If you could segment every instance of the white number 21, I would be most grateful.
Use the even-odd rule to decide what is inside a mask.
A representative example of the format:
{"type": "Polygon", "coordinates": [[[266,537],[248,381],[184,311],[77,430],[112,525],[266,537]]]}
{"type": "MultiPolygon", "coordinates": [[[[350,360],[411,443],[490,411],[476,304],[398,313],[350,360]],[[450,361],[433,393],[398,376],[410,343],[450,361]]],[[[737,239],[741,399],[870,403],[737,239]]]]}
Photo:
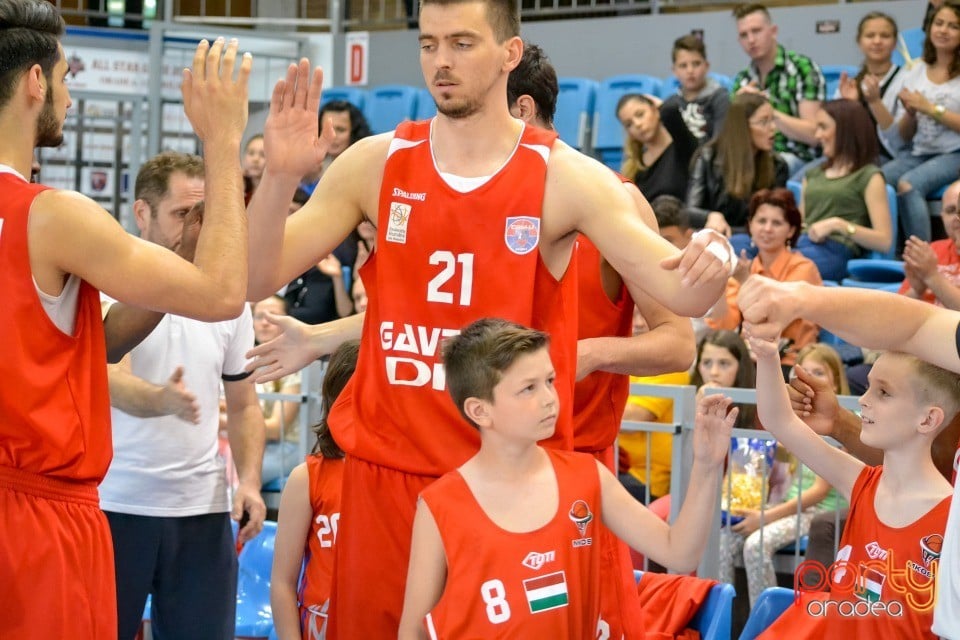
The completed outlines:
{"type": "Polygon", "coordinates": [[[449,291],[441,291],[442,287],[455,277],[458,263],[461,269],[460,280],[459,305],[464,306],[469,306],[471,302],[473,274],[473,261],[474,255],[470,253],[456,255],[449,251],[435,251],[429,258],[430,265],[442,265],[442,270],[428,282],[427,301],[454,304],[454,294],[449,291]]]}

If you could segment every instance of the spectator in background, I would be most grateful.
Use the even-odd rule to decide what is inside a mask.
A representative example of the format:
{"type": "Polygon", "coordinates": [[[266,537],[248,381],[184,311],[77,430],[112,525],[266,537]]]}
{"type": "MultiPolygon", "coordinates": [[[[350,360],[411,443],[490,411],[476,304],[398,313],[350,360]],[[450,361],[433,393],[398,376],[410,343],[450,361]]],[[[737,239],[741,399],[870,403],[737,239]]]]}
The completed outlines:
{"type": "Polygon", "coordinates": [[[241,164],[243,172],[246,200],[248,201],[253,192],[259,184],[265,165],[265,158],[263,137],[263,133],[258,133],[249,138],[245,146],[241,164]]]}
{"type": "Polygon", "coordinates": [[[716,138],[700,149],[694,160],[686,200],[689,211],[701,221],[700,226],[714,229],[728,236],[734,233],[741,235],[739,242],[732,242],[739,255],[750,241],[745,235],[750,197],[757,190],[785,186],[788,176],[788,165],[773,151],[776,129],[773,106],[762,95],[746,92],[735,97],[724,122],[716,138]]]}
{"type": "Polygon", "coordinates": [[[797,243],[797,250],[815,263],[823,280],[839,281],[847,275],[847,260],[861,256],[864,250],[888,251],[891,246],[893,235],[889,205],[882,175],[874,162],[878,152],[873,124],[860,102],[845,100],[835,100],[824,103],[817,113],[817,137],[827,161],[821,165],[810,169],[804,178],[801,205],[807,229],[797,243]]]}
{"type": "Polygon", "coordinates": [[[699,143],[684,123],[677,104],[660,106],[659,99],[641,94],[626,94],[618,101],[616,113],[625,131],[624,157],[621,173],[634,181],[645,197],[649,200],[664,194],[682,198],[686,195],[690,162],[699,143]]]}
{"type": "Polygon", "coordinates": [[[768,9],[760,4],[741,4],[734,9],[739,43],[752,62],[735,77],[733,92],[763,93],[772,103],[777,129],[774,148],[787,163],[791,176],[815,158],[815,115],[820,104],[825,98],[825,81],[819,68],[809,57],[786,49],[777,43],[778,28],[772,21],[768,9]]]}
{"type": "Polygon", "coordinates": [[[908,239],[903,252],[906,277],[899,291],[907,296],[920,299],[956,310],[960,310],[960,210],[958,210],[958,198],[960,198],[960,180],[951,184],[943,194],[941,205],[941,217],[948,238],[929,243],[914,237],[908,239]]]}
{"type": "MultiPolygon", "coordinates": [[[[300,401],[260,400],[264,420],[266,444],[264,450],[261,478],[263,484],[267,484],[281,477],[287,476],[300,461],[298,421],[300,401]]],[[[286,302],[282,297],[274,295],[252,305],[255,344],[262,344],[278,336],[280,332],[279,327],[268,319],[268,312],[275,316],[288,316],[286,302]]],[[[296,372],[280,379],[256,385],[257,393],[277,393],[298,395],[301,391],[300,373],[296,372]]]]}
{"type": "Polygon", "coordinates": [[[332,128],[334,136],[322,164],[315,172],[305,176],[299,187],[311,195],[322,172],[344,151],[359,140],[373,134],[370,127],[361,110],[351,103],[343,100],[332,100],[322,105],[318,114],[320,130],[332,128]]]}
{"type": "Polygon", "coordinates": [[[355,314],[361,314],[366,311],[368,303],[366,291],[359,273],[353,280],[351,291],[351,297],[353,304],[355,314]]]}
{"type": "MultiPolygon", "coordinates": [[[[696,387],[698,397],[703,395],[705,388],[739,388],[750,389],[755,388],[756,379],[755,366],[747,346],[737,332],[726,330],[714,330],[708,332],[698,343],[697,358],[690,383],[696,387]]],[[[756,412],[752,405],[738,405],[741,410],[735,426],[739,428],[754,428],[756,412]]]]}
{"type": "Polygon", "coordinates": [[[912,142],[912,149],[901,150],[894,159],[882,167],[887,183],[897,187],[899,212],[905,239],[914,236],[928,242],[932,239],[931,221],[926,202],[928,196],[955,179],[960,169],[960,4],[947,0],[936,13],[927,31],[922,58],[907,74],[899,96],[904,108],[897,123],[896,132],[902,140],[912,142]]]}
{"type": "MultiPolygon", "coordinates": [[[[748,262],[742,259],[734,278],[730,278],[726,293],[726,304],[720,302],[715,305],[707,319],[707,325],[717,329],[738,329],[742,321],[737,301],[741,281],[754,274],[760,274],[781,281],[805,281],[819,286],[823,282],[815,264],[802,255],[792,250],[800,236],[802,224],[802,216],[790,191],[785,188],[759,190],[750,200],[748,219],[751,242],[758,248],[757,256],[748,262]]],[[[791,367],[796,361],[798,350],[816,341],[819,329],[815,324],[799,318],[785,328],[782,334],[785,343],[781,351],[781,361],[785,368],[791,367]]]]}
{"type": "Polygon", "coordinates": [[[710,66],[707,58],[705,45],[701,39],[693,35],[686,35],[675,40],[672,52],[672,70],[679,83],[676,94],[666,99],[663,105],[676,105],[689,131],[701,144],[713,138],[720,127],[726,115],[730,100],[728,93],[716,80],[707,75],[710,66]]]}
{"type": "Polygon", "coordinates": [[[884,13],[872,10],[859,21],[856,41],[865,58],[858,73],[852,79],[842,72],[838,89],[839,97],[860,102],[866,107],[877,126],[877,134],[880,147],[880,160],[886,161],[892,158],[902,144],[898,136],[888,136],[883,133],[889,129],[896,119],[902,106],[897,98],[907,74],[906,69],[892,63],[892,54],[897,45],[898,29],[895,19],[884,13]]]}

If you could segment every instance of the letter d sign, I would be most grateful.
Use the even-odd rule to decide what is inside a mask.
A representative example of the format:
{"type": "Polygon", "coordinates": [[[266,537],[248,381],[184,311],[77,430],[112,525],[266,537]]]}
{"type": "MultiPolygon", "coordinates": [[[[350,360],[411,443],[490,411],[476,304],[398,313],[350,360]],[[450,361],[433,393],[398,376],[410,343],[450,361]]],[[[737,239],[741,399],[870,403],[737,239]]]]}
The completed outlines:
{"type": "Polygon", "coordinates": [[[346,72],[345,85],[366,85],[368,80],[369,32],[351,32],[346,34],[346,72]]]}

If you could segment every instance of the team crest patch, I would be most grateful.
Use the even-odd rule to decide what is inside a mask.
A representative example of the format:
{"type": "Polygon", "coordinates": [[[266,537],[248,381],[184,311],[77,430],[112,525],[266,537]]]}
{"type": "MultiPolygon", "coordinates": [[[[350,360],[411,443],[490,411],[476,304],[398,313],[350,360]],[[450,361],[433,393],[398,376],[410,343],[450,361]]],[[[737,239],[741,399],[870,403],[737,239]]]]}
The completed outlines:
{"type": "Polygon", "coordinates": [[[407,228],[412,209],[411,205],[391,201],[389,215],[388,224],[385,237],[387,242],[406,244],[407,228]]]}
{"type": "Polygon", "coordinates": [[[526,255],[537,247],[539,240],[540,222],[539,218],[528,216],[507,217],[506,222],[504,239],[509,250],[518,255],[526,255]]]}
{"type": "Polygon", "coordinates": [[[592,545],[592,537],[587,536],[588,525],[592,521],[594,517],[587,503],[583,500],[576,500],[572,505],[568,515],[571,521],[576,525],[580,538],[572,541],[573,548],[592,545]]]}

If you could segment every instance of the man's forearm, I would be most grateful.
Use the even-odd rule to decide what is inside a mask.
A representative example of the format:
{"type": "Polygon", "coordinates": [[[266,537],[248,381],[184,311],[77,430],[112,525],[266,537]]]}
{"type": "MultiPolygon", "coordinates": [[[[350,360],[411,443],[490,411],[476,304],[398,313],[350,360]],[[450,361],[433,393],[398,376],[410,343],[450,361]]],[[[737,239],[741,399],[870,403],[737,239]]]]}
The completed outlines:
{"type": "Polygon", "coordinates": [[[297,177],[290,175],[272,173],[268,164],[265,169],[263,177],[247,208],[249,234],[250,278],[248,296],[249,301],[258,301],[271,294],[284,284],[280,279],[280,258],[286,218],[290,202],[297,187],[297,177]]]}
{"type": "Polygon", "coordinates": [[[241,482],[246,483],[259,487],[261,483],[261,472],[265,442],[263,414],[258,404],[244,406],[241,410],[227,411],[227,422],[228,438],[234,462],[241,482]]]}
{"type": "Polygon", "coordinates": [[[119,366],[111,365],[108,369],[108,376],[110,399],[111,406],[132,416],[143,418],[158,417],[169,414],[162,405],[163,387],[146,381],[125,370],[119,366]]]}
{"type": "Polygon", "coordinates": [[[117,302],[111,305],[103,320],[106,341],[107,357],[108,363],[117,363],[130,351],[134,348],[148,336],[163,318],[163,313],[148,310],[117,302]]]}

